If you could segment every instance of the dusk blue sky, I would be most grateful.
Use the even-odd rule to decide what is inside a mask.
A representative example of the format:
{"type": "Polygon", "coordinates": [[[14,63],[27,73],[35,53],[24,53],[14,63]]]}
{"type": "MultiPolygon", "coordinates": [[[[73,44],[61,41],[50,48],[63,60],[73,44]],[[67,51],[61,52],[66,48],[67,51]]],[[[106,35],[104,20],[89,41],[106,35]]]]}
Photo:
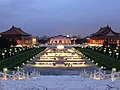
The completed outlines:
{"type": "Polygon", "coordinates": [[[120,34],[120,0],[0,0],[0,32],[2,32],[8,30],[13,25],[20,27],[25,31],[33,35],[40,36],[46,35],[50,36],[57,35],[68,35],[66,34],[73,35],[77,35],[86,36],[97,31],[102,26],[110,25],[114,31],[119,32],[120,34]]]}

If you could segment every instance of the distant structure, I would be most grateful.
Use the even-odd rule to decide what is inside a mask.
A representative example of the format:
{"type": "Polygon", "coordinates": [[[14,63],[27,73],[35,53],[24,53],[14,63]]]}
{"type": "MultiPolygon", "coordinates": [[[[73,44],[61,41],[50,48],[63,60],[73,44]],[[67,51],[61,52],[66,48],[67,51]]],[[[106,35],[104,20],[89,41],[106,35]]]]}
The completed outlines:
{"type": "Polygon", "coordinates": [[[77,36],[73,36],[71,37],[70,37],[72,45],[73,44],[75,44],[77,39],[79,38],[77,36]]]}
{"type": "Polygon", "coordinates": [[[9,39],[11,42],[15,42],[17,45],[18,46],[26,46],[34,44],[38,41],[35,40],[35,36],[34,38],[31,37],[33,36],[25,32],[20,28],[18,28],[14,26],[13,25],[10,29],[4,32],[0,33],[0,36],[3,38],[9,39]],[[32,39],[33,39],[33,40],[32,41],[32,39]]]}
{"type": "Polygon", "coordinates": [[[71,40],[70,37],[65,36],[61,35],[59,35],[57,36],[51,37],[48,43],[49,44],[71,44],[71,40]]]}
{"type": "Polygon", "coordinates": [[[39,41],[39,37],[37,36],[32,36],[31,39],[31,44],[34,45],[38,45],[39,44],[38,39],[39,41]]]}
{"type": "Polygon", "coordinates": [[[87,36],[87,42],[89,46],[120,46],[120,33],[117,33],[112,30],[110,26],[109,28],[108,24],[106,27],[101,27],[100,30],[95,33],[91,34],[88,38],[87,36]]]}

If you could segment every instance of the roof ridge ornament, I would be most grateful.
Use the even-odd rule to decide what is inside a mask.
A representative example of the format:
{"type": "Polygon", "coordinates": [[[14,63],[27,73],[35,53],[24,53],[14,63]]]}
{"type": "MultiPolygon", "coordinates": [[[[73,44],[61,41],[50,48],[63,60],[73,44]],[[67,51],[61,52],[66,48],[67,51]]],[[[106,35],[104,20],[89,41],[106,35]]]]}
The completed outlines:
{"type": "Polygon", "coordinates": [[[12,25],[12,28],[14,28],[14,25],[12,25]]]}
{"type": "Polygon", "coordinates": [[[107,27],[108,28],[110,28],[108,24],[107,27]]]}

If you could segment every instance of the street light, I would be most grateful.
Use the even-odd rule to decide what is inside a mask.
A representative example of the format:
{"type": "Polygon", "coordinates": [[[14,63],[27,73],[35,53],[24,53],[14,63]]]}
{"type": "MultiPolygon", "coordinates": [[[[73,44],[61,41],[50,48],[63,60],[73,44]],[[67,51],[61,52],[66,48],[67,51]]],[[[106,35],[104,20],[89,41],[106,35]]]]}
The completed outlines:
{"type": "Polygon", "coordinates": [[[106,50],[106,48],[104,51],[105,54],[106,50]]]}
{"type": "Polygon", "coordinates": [[[7,68],[3,68],[4,77],[3,75],[5,81],[6,79],[7,81],[7,75],[6,71],[7,73],[7,68]]]}
{"type": "Polygon", "coordinates": [[[12,51],[12,49],[9,50],[12,51]]]}
{"type": "Polygon", "coordinates": [[[4,68],[3,71],[7,72],[8,69],[6,68],[4,68]]]}
{"type": "Polygon", "coordinates": [[[111,80],[114,81],[115,80],[115,76],[114,73],[116,72],[116,68],[112,68],[111,76],[111,80]]]}
{"type": "Polygon", "coordinates": [[[11,52],[9,52],[9,53],[11,57],[11,52]]]}
{"type": "Polygon", "coordinates": [[[109,51],[109,55],[111,56],[112,52],[113,51],[109,51]]]}
{"type": "Polygon", "coordinates": [[[115,52],[117,52],[116,48],[114,51],[115,52]]]}
{"type": "Polygon", "coordinates": [[[5,53],[2,53],[3,59],[5,58],[5,53]]]}
{"type": "Polygon", "coordinates": [[[105,67],[101,66],[101,70],[102,69],[105,67]]]}
{"type": "Polygon", "coordinates": [[[17,53],[17,50],[15,50],[15,53],[17,53]]]}
{"type": "Polygon", "coordinates": [[[20,48],[19,51],[22,51],[20,48]]]}
{"type": "Polygon", "coordinates": [[[117,46],[116,49],[119,49],[117,46]]]}
{"type": "Polygon", "coordinates": [[[4,50],[4,52],[7,52],[7,50],[4,50]]]}
{"type": "Polygon", "coordinates": [[[117,57],[115,58],[118,58],[119,54],[117,51],[116,55],[117,57]]]}
{"type": "Polygon", "coordinates": [[[25,65],[25,63],[21,63],[24,65],[25,65]]]}
{"type": "Polygon", "coordinates": [[[97,65],[98,65],[98,63],[94,64],[97,65]]]}

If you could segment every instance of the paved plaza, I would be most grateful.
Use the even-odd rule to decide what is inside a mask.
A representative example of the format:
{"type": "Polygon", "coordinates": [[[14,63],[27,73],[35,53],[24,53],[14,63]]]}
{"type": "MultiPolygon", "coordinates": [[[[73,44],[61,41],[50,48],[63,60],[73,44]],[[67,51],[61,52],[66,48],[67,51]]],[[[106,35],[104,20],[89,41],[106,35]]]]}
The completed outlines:
{"type": "Polygon", "coordinates": [[[63,45],[59,45],[55,47],[49,47],[44,50],[40,55],[40,56],[31,62],[29,63],[25,66],[22,68],[27,72],[32,72],[34,70],[38,71],[42,74],[40,75],[80,75],[80,72],[84,70],[86,70],[88,72],[92,72],[96,69],[98,68],[91,62],[84,57],[82,53],[76,50],[75,48],[71,47],[64,47],[63,45]]]}

